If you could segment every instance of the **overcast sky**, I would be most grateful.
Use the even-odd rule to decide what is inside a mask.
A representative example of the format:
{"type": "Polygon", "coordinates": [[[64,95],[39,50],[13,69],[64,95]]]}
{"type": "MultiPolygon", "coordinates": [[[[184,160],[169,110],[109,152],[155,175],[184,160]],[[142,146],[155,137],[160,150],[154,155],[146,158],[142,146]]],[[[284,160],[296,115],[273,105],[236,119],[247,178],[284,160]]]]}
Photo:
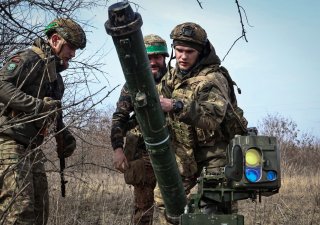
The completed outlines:
{"type": "MultiPolygon", "coordinates": [[[[244,110],[250,126],[256,126],[258,122],[268,114],[273,114],[277,113],[296,122],[300,130],[320,137],[320,81],[319,77],[320,65],[319,61],[320,47],[319,43],[320,37],[320,0],[296,0],[286,1],[270,0],[266,1],[258,0],[238,0],[246,12],[249,24],[245,23],[246,34],[248,42],[241,38],[222,63],[229,71],[232,77],[242,90],[242,94],[237,96],[239,104],[244,110]]],[[[214,46],[218,55],[223,58],[233,43],[241,34],[241,26],[237,7],[234,0],[201,0],[203,9],[200,8],[196,0],[136,0],[135,3],[142,7],[136,7],[132,4],[133,9],[141,14],[143,21],[142,31],[143,35],[154,33],[159,35],[166,39],[170,50],[171,41],[169,35],[172,29],[178,24],[185,22],[194,22],[200,24],[207,32],[209,39],[214,46]]],[[[107,19],[107,9],[100,9],[93,12],[86,13],[87,18],[94,18],[94,24],[98,29],[88,34],[89,42],[85,51],[90,51],[101,47],[105,52],[109,52],[105,58],[106,66],[104,70],[108,72],[108,89],[125,82],[119,60],[111,38],[105,31],[104,24],[107,19]]],[[[115,106],[121,89],[119,86],[103,104],[115,106]]],[[[118,1],[109,1],[110,5],[118,1]]]]}

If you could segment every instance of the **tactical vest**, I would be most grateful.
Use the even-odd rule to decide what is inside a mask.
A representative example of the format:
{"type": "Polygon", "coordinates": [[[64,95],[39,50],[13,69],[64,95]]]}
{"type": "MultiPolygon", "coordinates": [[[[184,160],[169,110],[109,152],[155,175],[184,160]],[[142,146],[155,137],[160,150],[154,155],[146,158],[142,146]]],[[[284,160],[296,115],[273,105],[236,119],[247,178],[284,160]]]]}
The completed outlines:
{"type": "Polygon", "coordinates": [[[171,76],[164,85],[169,87],[169,91],[161,90],[165,93],[170,93],[170,96],[166,96],[166,97],[184,100],[189,101],[193,98],[195,91],[200,88],[199,85],[202,81],[209,81],[213,83],[217,83],[216,87],[220,86],[219,82],[217,78],[217,73],[223,74],[228,82],[229,90],[228,94],[223,92],[225,91],[220,90],[225,98],[228,102],[228,105],[225,117],[217,130],[206,130],[191,126],[179,121],[175,114],[172,114],[169,122],[176,141],[193,148],[200,145],[208,145],[213,146],[214,142],[222,140],[227,141],[231,140],[236,134],[244,134],[246,131],[247,122],[243,115],[243,110],[237,105],[236,96],[234,92],[233,85],[235,85],[226,69],[217,65],[213,65],[202,69],[196,76],[188,78],[180,82],[174,83],[176,82],[174,78],[175,74],[175,70],[173,70],[171,76]]]}

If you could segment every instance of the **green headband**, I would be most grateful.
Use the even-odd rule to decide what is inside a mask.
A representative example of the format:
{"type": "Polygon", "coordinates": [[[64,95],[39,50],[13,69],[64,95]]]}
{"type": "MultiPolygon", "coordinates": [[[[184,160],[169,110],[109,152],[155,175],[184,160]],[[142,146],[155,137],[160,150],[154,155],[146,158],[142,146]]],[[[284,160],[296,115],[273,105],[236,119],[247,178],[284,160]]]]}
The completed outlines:
{"type": "Polygon", "coordinates": [[[146,46],[146,49],[148,54],[151,53],[167,54],[168,54],[167,47],[164,45],[149,45],[151,46],[146,46]]]}
{"type": "Polygon", "coordinates": [[[45,34],[46,34],[53,28],[59,27],[59,24],[55,21],[53,22],[52,22],[48,25],[45,27],[45,34]]]}

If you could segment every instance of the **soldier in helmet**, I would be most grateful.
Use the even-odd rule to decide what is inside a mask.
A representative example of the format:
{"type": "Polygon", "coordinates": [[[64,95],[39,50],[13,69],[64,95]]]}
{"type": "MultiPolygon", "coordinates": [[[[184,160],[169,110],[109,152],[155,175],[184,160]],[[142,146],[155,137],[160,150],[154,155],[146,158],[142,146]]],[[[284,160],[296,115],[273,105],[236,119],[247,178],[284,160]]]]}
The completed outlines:
{"type": "MultiPolygon", "coordinates": [[[[154,174],[146,148],[143,139],[136,121],[134,118],[134,113],[130,118],[130,115],[134,110],[131,98],[128,91],[127,85],[125,84],[122,89],[121,94],[117,103],[117,107],[112,118],[111,141],[114,151],[113,159],[115,168],[124,173],[126,183],[134,186],[134,198],[135,205],[133,217],[133,223],[136,225],[151,225],[153,216],[154,193],[153,192],[156,184],[156,180],[154,174]],[[124,148],[124,136],[126,136],[126,142],[124,148]]],[[[168,54],[166,42],[159,36],[152,34],[144,37],[144,41],[149,60],[151,70],[156,84],[159,82],[167,70],[166,67],[165,58],[169,56],[168,54]]]]}
{"type": "MultiPolygon", "coordinates": [[[[174,50],[176,62],[176,66],[166,73],[158,86],[160,94],[160,103],[163,110],[167,114],[172,133],[172,141],[180,174],[187,194],[195,186],[197,177],[205,166],[209,172],[214,172],[226,164],[226,148],[234,133],[229,133],[227,127],[229,125],[225,118],[231,107],[237,107],[232,81],[228,72],[224,67],[220,66],[221,62],[207,36],[206,32],[202,27],[195,23],[188,22],[177,25],[171,32],[170,37],[173,41],[172,45],[174,50]]],[[[158,191],[156,190],[155,199],[157,205],[162,206],[162,201],[158,191]]],[[[238,115],[242,118],[243,125],[246,126],[246,121],[242,115],[238,115]]]]}
{"type": "MultiPolygon", "coordinates": [[[[60,72],[68,68],[69,62],[75,55],[77,49],[83,49],[86,45],[86,36],[80,25],[70,19],[59,18],[52,21],[45,29],[46,38],[40,38],[35,40],[31,47],[20,51],[9,57],[0,71],[0,163],[0,224],[9,224],[42,225],[47,223],[49,207],[48,184],[44,166],[45,156],[40,148],[49,127],[54,127],[59,120],[59,127],[64,127],[62,120],[61,101],[64,90],[64,85],[60,72]]],[[[76,148],[76,141],[72,134],[65,128],[59,133],[62,133],[63,157],[69,157],[76,148]]]]}

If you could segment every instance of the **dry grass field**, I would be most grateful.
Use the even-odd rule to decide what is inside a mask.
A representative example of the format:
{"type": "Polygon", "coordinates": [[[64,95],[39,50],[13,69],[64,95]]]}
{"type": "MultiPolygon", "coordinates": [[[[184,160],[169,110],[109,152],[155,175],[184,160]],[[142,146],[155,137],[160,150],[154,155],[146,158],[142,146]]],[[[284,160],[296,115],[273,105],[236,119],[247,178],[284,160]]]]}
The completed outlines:
{"type": "Polygon", "coordinates": [[[66,180],[68,180],[66,191],[66,197],[62,199],[60,191],[60,177],[56,174],[52,174],[49,181],[53,184],[50,188],[50,194],[50,218],[48,224],[53,225],[85,224],[88,225],[104,224],[108,225],[115,224],[130,224],[130,218],[133,195],[129,187],[125,185],[122,178],[119,174],[98,173],[96,174],[74,174],[70,177],[66,175],[66,180]]]}
{"type": "Polygon", "coordinates": [[[313,173],[297,174],[290,177],[284,177],[282,180],[282,186],[279,193],[270,197],[263,197],[261,203],[251,202],[250,200],[242,201],[240,205],[240,214],[245,215],[245,225],[313,225],[320,224],[320,173],[313,173]]]}
{"type": "MultiPolygon", "coordinates": [[[[55,225],[71,224],[78,225],[126,225],[130,224],[130,216],[132,212],[133,194],[131,186],[125,185],[121,175],[113,172],[105,173],[100,172],[96,174],[77,174],[76,178],[67,176],[67,189],[65,198],[60,197],[60,182],[58,174],[52,174],[49,176],[50,180],[50,200],[51,208],[49,225],[55,225]]],[[[306,173],[298,174],[288,177],[282,178],[282,185],[279,194],[269,197],[263,197],[261,202],[253,202],[249,200],[240,201],[239,208],[239,214],[245,215],[245,225],[313,225],[320,224],[320,171],[316,173],[306,173]]]]}
{"type": "MultiPolygon", "coordinates": [[[[95,172],[86,172],[82,173],[69,171],[67,169],[66,174],[67,184],[66,197],[62,198],[60,192],[60,178],[58,173],[49,173],[50,191],[50,218],[49,225],[108,225],[129,225],[132,212],[133,196],[132,187],[125,185],[122,175],[116,172],[108,170],[95,172]]],[[[240,201],[239,208],[239,214],[245,215],[245,225],[313,225],[320,224],[320,171],[304,170],[289,168],[293,171],[287,171],[283,170],[282,179],[282,186],[279,193],[270,197],[262,197],[261,202],[253,202],[249,200],[240,201]]]]}
{"type": "MultiPolygon", "coordinates": [[[[55,151],[50,150],[46,153],[48,160],[48,173],[50,193],[50,215],[48,225],[130,225],[133,205],[133,188],[125,184],[122,174],[113,170],[112,161],[112,152],[110,144],[104,145],[109,136],[109,121],[105,120],[105,124],[102,123],[95,127],[91,127],[88,131],[77,135],[79,139],[78,148],[74,155],[67,159],[67,168],[65,172],[65,177],[68,182],[66,186],[66,198],[61,197],[57,159],[55,151]]],[[[268,197],[262,197],[261,201],[242,200],[239,204],[239,214],[245,215],[245,225],[320,225],[320,149],[319,141],[306,136],[298,140],[292,129],[286,129],[286,135],[278,135],[283,133],[280,128],[279,133],[266,133],[278,137],[281,156],[281,171],[282,185],[278,194],[268,197]]]]}

